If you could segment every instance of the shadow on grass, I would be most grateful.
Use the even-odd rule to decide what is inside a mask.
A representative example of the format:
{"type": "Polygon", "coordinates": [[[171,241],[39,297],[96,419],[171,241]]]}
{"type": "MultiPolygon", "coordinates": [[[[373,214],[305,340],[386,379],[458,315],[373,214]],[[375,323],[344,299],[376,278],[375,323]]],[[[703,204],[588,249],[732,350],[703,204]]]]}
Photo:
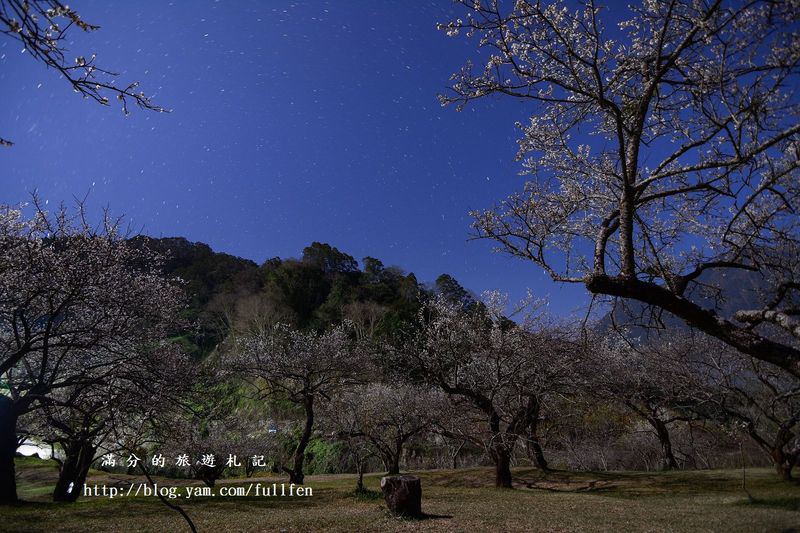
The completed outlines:
{"type": "Polygon", "coordinates": [[[773,497],[769,498],[754,498],[750,500],[744,500],[736,502],[735,505],[740,506],[749,506],[775,508],[793,511],[800,511],[800,497],[773,497]]]}
{"type": "Polygon", "coordinates": [[[587,483],[571,483],[573,484],[538,482],[537,481],[531,482],[521,481],[521,485],[526,489],[531,490],[539,490],[558,493],[593,493],[612,492],[618,490],[617,485],[602,481],[590,481],[587,483]]]}
{"type": "Polygon", "coordinates": [[[368,489],[358,490],[357,489],[348,493],[348,495],[358,501],[371,501],[382,500],[383,498],[382,492],[368,489]]]}
{"type": "MultiPolygon", "coordinates": [[[[67,516],[88,520],[105,518],[109,512],[108,504],[111,500],[103,498],[84,498],[74,502],[54,502],[28,501],[20,500],[12,504],[0,506],[1,512],[17,513],[21,516],[26,516],[31,510],[38,519],[45,517],[49,520],[57,521],[67,516]]],[[[114,501],[114,516],[119,519],[134,518],[142,515],[144,509],[151,508],[146,501],[120,498],[114,501]]]]}
{"type": "MultiPolygon", "coordinates": [[[[514,472],[514,484],[519,489],[563,493],[591,493],[619,499],[633,499],[645,496],[659,497],[670,496],[688,496],[712,493],[735,493],[739,491],[740,480],[724,471],[702,470],[682,470],[651,472],[611,471],[606,472],[590,471],[582,471],[520,469],[514,472]]],[[[754,477],[748,478],[748,486],[760,490],[780,490],[782,486],[776,478],[764,471],[757,471],[754,477]]],[[[765,500],[762,505],[797,510],[797,500],[780,495],[771,500],[765,500]],[[768,502],[773,501],[778,502],[773,505],[768,502]]]]}
{"type": "Polygon", "coordinates": [[[451,515],[439,515],[426,513],[422,513],[421,517],[417,518],[417,520],[432,520],[447,519],[451,519],[454,517],[451,515]]]}
{"type": "Polygon", "coordinates": [[[523,489],[562,493],[612,492],[618,489],[617,485],[611,482],[615,477],[594,472],[576,472],[552,469],[544,471],[538,470],[520,471],[514,478],[514,482],[517,487],[523,489]]]}
{"type": "MultiPolygon", "coordinates": [[[[423,512],[420,516],[394,515],[386,509],[383,510],[391,517],[399,520],[418,521],[448,519],[452,519],[453,515],[440,515],[423,512]]],[[[348,493],[349,496],[361,501],[372,501],[383,500],[383,492],[367,489],[359,491],[357,490],[348,493]]]]}
{"type": "Polygon", "coordinates": [[[395,519],[403,521],[416,522],[430,520],[435,520],[452,519],[454,515],[441,515],[426,513],[424,512],[419,516],[395,515],[386,510],[387,515],[395,519]]]}

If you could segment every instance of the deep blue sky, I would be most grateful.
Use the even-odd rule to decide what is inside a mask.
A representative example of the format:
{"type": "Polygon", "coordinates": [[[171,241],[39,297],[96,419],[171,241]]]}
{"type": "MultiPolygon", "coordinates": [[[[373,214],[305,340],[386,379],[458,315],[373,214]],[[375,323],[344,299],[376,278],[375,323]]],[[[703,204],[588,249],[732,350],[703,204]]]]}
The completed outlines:
{"type": "Polygon", "coordinates": [[[121,72],[120,81],[141,80],[143,89],[172,114],[158,114],[136,109],[126,118],[116,106],[105,108],[76,96],[65,81],[26,55],[17,43],[0,36],[0,136],[13,140],[16,146],[0,151],[0,203],[20,203],[35,189],[51,203],[89,194],[90,206],[107,206],[153,236],[180,235],[259,262],[270,257],[297,257],[312,240],[327,242],[359,259],[367,254],[414,272],[420,280],[430,281],[447,271],[476,293],[497,287],[520,299],[528,288],[550,299],[552,310],[565,315],[589,301],[583,288],[557,286],[532,264],[495,254],[489,242],[469,242],[469,210],[488,206],[521,186],[515,156],[515,120],[524,120],[528,111],[522,103],[499,99],[481,102],[461,112],[439,106],[436,95],[445,89],[449,76],[476,51],[476,41],[447,37],[434,26],[462,13],[446,0],[431,2],[261,2],[159,1],[121,2],[76,1],[72,7],[101,29],[89,35],[72,34],[71,56],[97,54],[98,65],[121,72]]]}

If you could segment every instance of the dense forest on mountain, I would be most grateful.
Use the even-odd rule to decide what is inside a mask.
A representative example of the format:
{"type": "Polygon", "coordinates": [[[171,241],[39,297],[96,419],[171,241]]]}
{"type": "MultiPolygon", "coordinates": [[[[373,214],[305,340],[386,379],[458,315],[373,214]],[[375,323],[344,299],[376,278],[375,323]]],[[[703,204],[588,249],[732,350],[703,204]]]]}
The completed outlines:
{"type": "Polygon", "coordinates": [[[403,326],[412,324],[419,309],[422,295],[440,293],[466,304],[476,299],[449,274],[442,274],[432,283],[421,283],[415,275],[397,266],[385,266],[379,259],[368,256],[362,259],[361,266],[353,257],[329,244],[314,242],[304,249],[299,259],[274,257],[259,265],[254,261],[214,251],[206,244],[179,237],[158,238],[139,236],[132,240],[135,246],[149,249],[163,258],[163,272],[166,276],[179,278],[184,283],[188,299],[185,317],[193,324],[190,331],[182,332],[188,348],[198,360],[204,358],[223,340],[232,327],[265,314],[301,329],[322,331],[345,320],[351,320],[360,332],[372,336],[390,337],[398,333],[403,326]]]}

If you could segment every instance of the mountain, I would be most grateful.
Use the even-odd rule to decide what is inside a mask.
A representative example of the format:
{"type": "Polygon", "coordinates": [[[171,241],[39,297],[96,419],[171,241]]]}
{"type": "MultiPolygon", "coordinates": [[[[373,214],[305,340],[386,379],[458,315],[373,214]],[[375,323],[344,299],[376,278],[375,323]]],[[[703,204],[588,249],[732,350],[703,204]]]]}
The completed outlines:
{"type": "Polygon", "coordinates": [[[305,248],[301,259],[272,258],[260,265],[250,260],[214,251],[206,244],[187,240],[181,237],[159,238],[140,236],[132,239],[132,243],[157,253],[164,258],[163,270],[166,275],[180,278],[185,284],[189,299],[186,316],[194,326],[191,330],[178,335],[186,344],[187,349],[199,358],[206,356],[225,338],[231,327],[246,327],[266,318],[288,322],[299,328],[320,330],[348,319],[360,335],[392,336],[414,321],[420,304],[420,296],[433,292],[458,293],[466,297],[470,294],[451,276],[443,274],[431,290],[419,282],[414,274],[395,266],[386,267],[378,258],[364,257],[360,264],[351,256],[326,243],[315,242],[305,248]]]}

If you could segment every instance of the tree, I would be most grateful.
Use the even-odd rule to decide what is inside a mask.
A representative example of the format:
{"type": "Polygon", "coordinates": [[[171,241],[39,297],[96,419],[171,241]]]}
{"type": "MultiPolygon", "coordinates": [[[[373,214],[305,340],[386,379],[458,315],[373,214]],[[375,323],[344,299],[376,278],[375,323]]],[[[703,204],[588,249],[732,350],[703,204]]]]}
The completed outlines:
{"type": "Polygon", "coordinates": [[[473,213],[476,236],[498,241],[506,252],[539,265],[557,282],[583,283],[592,294],[634,299],[667,313],[745,353],[800,376],[800,349],[753,326],[770,321],[799,337],[800,329],[794,315],[800,287],[797,271],[800,197],[800,105],[797,92],[800,69],[800,38],[795,30],[800,12],[797,2],[659,0],[629,7],[633,13],[613,36],[604,28],[603,9],[588,0],[572,11],[562,2],[517,1],[507,10],[496,0],[462,2],[469,10],[466,18],[441,26],[452,36],[462,31],[480,37],[480,46],[488,51],[483,68],[473,70],[471,62],[455,75],[451,92],[441,97],[443,104],[463,104],[491,95],[508,95],[534,105],[535,113],[521,128],[518,157],[531,177],[522,190],[486,211],[473,213]],[[735,269],[756,272],[770,283],[761,308],[737,310],[729,316],[719,316],[712,305],[701,305],[689,298],[704,273],[735,269]]]}
{"type": "Polygon", "coordinates": [[[99,446],[112,431],[107,416],[111,411],[108,407],[109,400],[113,401],[117,399],[114,395],[108,395],[98,386],[87,392],[62,390],[56,395],[56,399],[63,395],[64,404],[69,404],[70,408],[60,408],[59,402],[53,402],[22,417],[16,429],[17,433],[49,444],[54,452],[53,457],[58,463],[60,473],[53,492],[53,501],[75,502],[79,496],[90,467],[97,456],[99,446]],[[56,445],[64,455],[63,459],[55,454],[56,445]]]}
{"type": "Polygon", "coordinates": [[[419,318],[419,330],[399,355],[399,363],[410,375],[440,389],[462,408],[473,411],[484,419],[484,432],[480,440],[495,464],[497,487],[512,488],[511,461],[515,446],[538,417],[544,396],[570,386],[569,369],[579,361],[580,351],[557,330],[531,324],[526,327],[518,326],[502,315],[502,299],[488,298],[486,304],[464,309],[460,302],[452,302],[442,297],[436,297],[426,304],[419,318]]]}
{"type": "Polygon", "coordinates": [[[36,208],[33,218],[26,219],[20,209],[0,206],[0,375],[10,394],[2,400],[0,415],[5,430],[0,437],[0,502],[16,501],[14,462],[16,428],[19,417],[36,408],[47,404],[68,402],[59,391],[76,391],[102,381],[137,353],[139,348],[161,342],[175,323],[181,300],[182,289],[159,273],[157,257],[132,248],[119,231],[119,221],[106,216],[98,228],[89,223],[82,206],[73,214],[63,207],[52,215],[36,208]]]}
{"type": "Polygon", "coordinates": [[[364,273],[367,275],[368,281],[373,283],[380,282],[385,270],[384,264],[379,259],[367,256],[362,259],[362,263],[364,266],[364,273]]]}
{"type": "MultiPolygon", "coordinates": [[[[686,381],[681,377],[674,358],[662,357],[663,347],[658,345],[655,338],[651,344],[634,346],[613,336],[605,339],[595,339],[593,350],[587,350],[590,361],[582,370],[586,376],[587,392],[596,398],[617,402],[650,425],[661,446],[663,470],[677,469],[679,465],[674,453],[669,426],[678,421],[689,421],[697,418],[698,410],[692,411],[700,403],[686,381]]],[[[671,345],[665,337],[660,343],[665,347],[671,345]]]]}
{"type": "Polygon", "coordinates": [[[359,408],[362,403],[362,396],[357,390],[349,388],[340,391],[323,406],[322,421],[323,430],[332,438],[344,443],[357,474],[357,478],[355,492],[364,494],[367,490],[364,485],[363,477],[369,462],[376,454],[376,450],[361,429],[362,419],[359,408]]]}
{"type": "Polygon", "coordinates": [[[350,273],[358,271],[358,265],[356,260],[351,256],[325,243],[314,242],[309,246],[303,249],[303,262],[314,266],[326,273],[350,273]]]}
{"type": "Polygon", "coordinates": [[[700,412],[705,416],[713,418],[729,429],[743,432],[757,444],[771,460],[777,473],[782,479],[791,480],[793,468],[800,459],[800,380],[794,375],[772,365],[736,351],[714,339],[701,335],[693,335],[665,347],[662,357],[673,359],[683,371],[680,376],[694,392],[700,412]]]}
{"type": "MultiPolygon", "coordinates": [[[[133,102],[140,108],[163,112],[168,111],[154,103],[143,91],[138,91],[139,82],[116,86],[116,74],[97,65],[94,54],[89,57],[77,56],[72,60],[67,58],[67,44],[70,40],[70,29],[74,26],[85,32],[96,31],[100,26],[86,23],[76,11],[56,0],[1,0],[0,5],[0,33],[19,42],[30,57],[59,73],[72,87],[74,91],[103,105],[109,105],[110,97],[115,97],[120,103],[125,114],[129,114],[129,101],[133,102]]],[[[14,143],[0,137],[0,146],[9,146],[14,143]]]]}
{"type": "Polygon", "coordinates": [[[313,432],[315,420],[315,406],[318,401],[328,399],[336,390],[353,382],[356,372],[361,368],[362,354],[344,326],[339,326],[322,333],[298,331],[284,324],[277,324],[256,334],[239,338],[232,351],[230,363],[232,369],[255,386],[262,398],[280,397],[302,407],[304,416],[304,424],[293,454],[293,464],[291,468],[284,468],[293,483],[302,484],[304,479],[303,465],[305,458],[305,451],[313,432]]]}
{"type": "Polygon", "coordinates": [[[61,456],[53,456],[59,464],[59,475],[53,494],[54,501],[73,502],[77,500],[91,465],[102,454],[138,449],[154,440],[159,421],[180,406],[181,393],[192,380],[193,370],[186,355],[174,343],[162,342],[153,346],[143,347],[96,376],[85,376],[81,384],[54,390],[40,406],[23,417],[22,426],[27,434],[58,448],[61,456]]]}
{"type": "Polygon", "coordinates": [[[342,314],[351,324],[355,332],[357,339],[366,341],[373,340],[377,337],[378,331],[389,311],[388,307],[379,304],[373,301],[355,301],[343,306],[341,310],[342,314]]]}
{"type": "Polygon", "coordinates": [[[475,298],[465,289],[453,277],[448,274],[442,274],[435,280],[435,285],[436,293],[440,295],[447,300],[454,303],[458,303],[465,307],[467,307],[475,303],[475,298]]]}
{"type": "Polygon", "coordinates": [[[390,385],[382,383],[373,383],[347,391],[348,398],[347,407],[353,413],[357,434],[363,435],[374,448],[384,464],[388,475],[400,474],[400,465],[405,445],[414,437],[418,435],[431,425],[437,418],[437,403],[435,394],[425,388],[407,385],[390,385]]]}

